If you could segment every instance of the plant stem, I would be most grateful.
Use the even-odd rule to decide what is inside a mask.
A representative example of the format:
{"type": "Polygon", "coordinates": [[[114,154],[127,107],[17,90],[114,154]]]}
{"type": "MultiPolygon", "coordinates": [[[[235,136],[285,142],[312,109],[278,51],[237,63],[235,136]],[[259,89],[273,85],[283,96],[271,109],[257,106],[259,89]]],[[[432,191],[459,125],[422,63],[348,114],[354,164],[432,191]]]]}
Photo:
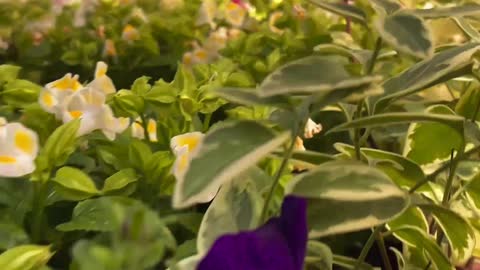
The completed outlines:
{"type": "MultiPolygon", "coordinates": [[[[410,194],[414,192],[427,183],[434,180],[439,174],[446,170],[450,168],[450,162],[446,162],[439,168],[431,174],[425,177],[423,181],[419,182],[413,187],[409,190],[410,194]]],[[[475,153],[480,151],[480,145],[479,145],[463,153],[463,154],[459,153],[454,159],[457,163],[464,159],[475,153]]]]}
{"type": "MultiPolygon", "coordinates": [[[[360,130],[359,128],[355,128],[354,131],[354,137],[355,155],[356,159],[360,161],[361,159],[361,153],[360,146],[361,148],[360,134],[360,130]]],[[[357,105],[355,116],[356,114],[355,119],[357,119],[361,118],[361,116],[363,105],[363,100],[361,100],[357,105]]]]}
{"type": "Polygon", "coordinates": [[[208,129],[209,128],[212,115],[212,113],[209,113],[205,115],[205,118],[203,122],[203,130],[205,133],[208,129]]]}
{"type": "Polygon", "coordinates": [[[32,233],[32,241],[35,243],[40,243],[42,239],[43,230],[44,224],[44,212],[46,196],[45,191],[45,183],[42,181],[34,182],[34,195],[33,210],[32,225],[31,229],[32,233]]]}
{"type": "Polygon", "coordinates": [[[367,74],[369,75],[373,73],[374,67],[382,46],[382,40],[379,36],[376,41],[375,47],[371,58],[370,59],[367,66],[366,73],[367,74]]]}
{"type": "Polygon", "coordinates": [[[361,264],[364,262],[376,238],[376,235],[378,235],[382,229],[384,227],[381,225],[377,227],[376,227],[367,240],[360,254],[355,263],[353,270],[357,270],[360,269],[361,264]]]}
{"type": "Polygon", "coordinates": [[[283,173],[283,172],[287,166],[288,162],[292,155],[295,145],[296,137],[298,134],[299,127],[295,127],[293,131],[292,132],[292,137],[291,142],[284,156],[281,164],[275,176],[274,181],[270,189],[264,204],[261,215],[260,222],[263,224],[266,220],[269,207],[276,189],[279,183],[279,181],[283,173]]]}
{"type": "MultiPolygon", "coordinates": [[[[458,159],[454,159],[454,151],[452,148],[451,154],[450,161],[451,159],[449,173],[442,200],[442,205],[446,206],[448,204],[453,184],[453,180],[455,175],[455,171],[458,165],[459,161],[458,159]]],[[[462,154],[458,151],[458,155],[462,154]]]]}
{"type": "Polygon", "coordinates": [[[471,119],[471,122],[474,123],[475,123],[476,119],[480,109],[480,98],[479,101],[476,106],[474,113],[471,119]]]}
{"type": "MultiPolygon", "coordinates": [[[[385,245],[383,235],[380,233],[379,232],[376,236],[376,241],[378,246],[380,250],[380,254],[382,258],[383,263],[386,270],[391,270],[393,269],[389,259],[387,251],[385,245]]],[[[383,227],[382,225],[381,227],[383,227]]]]}
{"type": "Polygon", "coordinates": [[[140,119],[141,117],[142,124],[144,135],[146,141],[149,142],[150,140],[148,132],[148,124],[144,115],[142,114],[140,114],[140,119]]]}

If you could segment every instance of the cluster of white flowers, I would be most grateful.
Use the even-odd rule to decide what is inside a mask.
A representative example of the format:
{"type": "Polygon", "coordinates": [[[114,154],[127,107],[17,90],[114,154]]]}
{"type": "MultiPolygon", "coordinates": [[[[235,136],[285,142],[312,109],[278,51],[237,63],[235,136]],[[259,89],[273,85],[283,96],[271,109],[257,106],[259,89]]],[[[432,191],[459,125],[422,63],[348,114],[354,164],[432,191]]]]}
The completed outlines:
{"type": "Polygon", "coordinates": [[[39,146],[38,143],[38,137],[35,132],[27,128],[20,123],[8,123],[4,118],[0,118],[0,177],[20,177],[32,173],[35,169],[35,165],[34,161],[38,153],[39,146]]]}
{"type": "Polygon", "coordinates": [[[94,80],[85,86],[80,83],[77,75],[67,74],[62,78],[47,84],[40,94],[39,99],[39,103],[45,111],[55,114],[56,118],[66,123],[74,119],[80,118],[81,120],[78,136],[84,135],[98,129],[102,131],[106,137],[113,141],[117,134],[122,132],[128,127],[130,122],[128,118],[116,118],[113,113],[110,107],[105,103],[106,95],[115,93],[116,89],[112,81],[106,74],[108,66],[103,62],[98,62],[96,67],[94,80]]]}
{"type": "Polygon", "coordinates": [[[225,47],[228,41],[237,38],[242,31],[241,29],[246,22],[253,7],[247,2],[236,0],[238,1],[230,1],[224,6],[221,9],[216,0],[204,0],[201,5],[197,19],[197,26],[208,24],[211,28],[211,32],[205,41],[201,45],[194,41],[193,46],[193,50],[185,53],[183,57],[183,63],[189,65],[207,63],[219,58],[219,51],[225,47]],[[217,27],[216,19],[222,19],[230,25],[230,27],[217,27]]]}

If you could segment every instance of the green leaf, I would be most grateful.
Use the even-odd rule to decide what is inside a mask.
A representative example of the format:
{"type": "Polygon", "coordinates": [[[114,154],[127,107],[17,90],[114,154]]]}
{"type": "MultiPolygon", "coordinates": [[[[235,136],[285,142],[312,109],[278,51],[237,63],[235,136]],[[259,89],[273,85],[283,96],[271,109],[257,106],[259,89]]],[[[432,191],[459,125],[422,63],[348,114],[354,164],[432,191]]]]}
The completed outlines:
{"type": "Polygon", "coordinates": [[[312,230],[311,237],[317,237],[360,230],[372,227],[387,221],[400,214],[407,206],[409,202],[405,192],[400,189],[381,171],[359,162],[347,161],[331,161],[323,164],[312,170],[293,179],[286,188],[286,193],[304,197],[309,200],[308,211],[308,219],[312,230]]]}
{"type": "Polygon", "coordinates": [[[260,97],[255,89],[225,87],[227,88],[221,88],[215,91],[215,94],[231,102],[246,105],[262,105],[279,107],[286,108],[291,108],[293,104],[288,97],[282,95],[270,97],[260,97]]]}
{"type": "Polygon", "coordinates": [[[361,23],[366,24],[367,19],[365,14],[362,10],[357,7],[353,5],[346,4],[342,2],[338,3],[330,2],[323,0],[311,0],[309,1],[321,8],[341,16],[348,17],[361,23]]]}
{"type": "Polygon", "coordinates": [[[138,177],[133,169],[124,169],[120,171],[119,171],[106,179],[103,187],[102,192],[104,194],[110,194],[116,192],[125,188],[138,180],[138,177]]]}
{"type": "Polygon", "coordinates": [[[418,206],[427,213],[431,213],[436,221],[440,226],[450,244],[450,248],[452,249],[453,257],[456,265],[463,265],[471,258],[475,245],[475,240],[476,240],[474,231],[470,224],[462,217],[458,214],[446,208],[431,204],[432,205],[423,204],[418,206]]]}
{"type": "Polygon", "coordinates": [[[57,172],[55,177],[53,181],[56,183],[55,189],[63,198],[76,201],[85,199],[93,196],[99,194],[94,182],[89,176],[82,171],[78,169],[70,167],[61,167],[57,172]]]}
{"type": "Polygon", "coordinates": [[[468,119],[472,119],[476,113],[475,121],[479,121],[480,119],[480,114],[477,110],[478,105],[479,107],[480,101],[480,89],[477,87],[469,87],[462,95],[458,101],[455,107],[455,112],[458,114],[463,116],[468,119]]]}
{"type": "Polygon", "coordinates": [[[113,103],[116,108],[120,111],[119,116],[130,117],[137,117],[138,115],[143,113],[144,109],[144,103],[143,99],[135,94],[131,91],[127,90],[119,90],[113,98],[113,103]]]}
{"type": "Polygon", "coordinates": [[[387,14],[390,14],[402,8],[402,7],[398,1],[394,0],[371,0],[370,2],[375,6],[382,8],[387,14]]]}
{"type": "Polygon", "coordinates": [[[0,85],[14,80],[17,78],[19,73],[21,69],[21,67],[12,65],[4,64],[2,65],[0,65],[0,85]]]}
{"type": "Polygon", "coordinates": [[[262,208],[262,199],[256,188],[251,174],[247,173],[222,186],[219,192],[209,207],[204,216],[198,232],[197,241],[198,254],[206,254],[210,248],[218,237],[227,234],[247,230],[254,229],[258,224],[262,208]]]}
{"type": "Polygon", "coordinates": [[[259,89],[259,96],[266,97],[288,94],[321,94],[326,95],[336,90],[343,90],[367,86],[379,81],[382,78],[378,76],[354,76],[349,73],[345,67],[347,59],[336,56],[310,56],[289,63],[281,67],[265,78],[259,89]]]}
{"type": "Polygon", "coordinates": [[[235,177],[239,174],[255,164],[271,152],[282,145],[289,137],[289,133],[283,133],[279,135],[274,133],[267,128],[257,123],[249,121],[242,121],[238,122],[226,122],[218,125],[207,133],[199,147],[198,151],[192,158],[184,177],[177,179],[173,197],[173,203],[174,207],[185,207],[200,201],[204,201],[206,196],[216,192],[220,185],[227,182],[235,177]]]}
{"type": "Polygon", "coordinates": [[[75,151],[77,139],[77,132],[80,126],[80,120],[78,119],[67,123],[57,128],[50,136],[46,141],[44,146],[40,152],[39,157],[37,157],[37,170],[41,170],[50,169],[54,167],[63,165],[71,154],[75,151]]]}
{"type": "Polygon", "coordinates": [[[141,96],[148,92],[151,88],[151,85],[148,83],[150,79],[151,78],[147,76],[143,76],[141,77],[136,79],[132,85],[131,87],[131,91],[136,95],[141,96]]]}
{"type": "Polygon", "coordinates": [[[364,65],[364,64],[368,63],[369,60],[372,54],[372,52],[367,50],[360,50],[352,49],[347,46],[336,44],[321,44],[314,47],[314,51],[322,54],[323,55],[333,54],[336,55],[340,55],[351,58],[355,59],[358,62],[364,65]]]}
{"type": "MultiPolygon", "coordinates": [[[[348,269],[355,270],[356,262],[357,264],[357,259],[347,257],[339,255],[334,254],[333,257],[333,264],[341,267],[345,269],[348,269]]],[[[360,267],[358,267],[358,270],[374,270],[374,268],[370,265],[366,263],[361,263],[360,267]]]]}
{"type": "Polygon", "coordinates": [[[196,269],[198,264],[202,258],[200,255],[194,255],[183,259],[177,263],[176,263],[174,267],[171,267],[166,270],[194,270],[196,269]]]}
{"type": "Polygon", "coordinates": [[[11,270],[36,270],[46,265],[49,260],[53,254],[50,250],[50,246],[26,245],[21,245],[8,250],[0,254],[0,269],[11,270]]]}
{"type": "Polygon", "coordinates": [[[480,32],[471,25],[468,21],[468,20],[462,17],[454,17],[452,18],[464,33],[468,36],[474,41],[476,42],[480,41],[480,32]]]}
{"type": "Polygon", "coordinates": [[[453,77],[460,76],[470,72],[469,65],[471,65],[473,55],[477,52],[480,47],[478,43],[467,43],[465,45],[445,50],[435,54],[432,58],[426,59],[416,64],[399,75],[388,80],[383,85],[385,95],[377,99],[374,110],[375,113],[382,111],[390,104],[397,99],[411,94],[448,80],[453,77]]]}
{"type": "MultiPolygon", "coordinates": [[[[409,226],[417,228],[423,232],[428,234],[429,230],[428,223],[422,211],[417,207],[411,206],[399,216],[393,220],[389,221],[387,225],[390,231],[394,231],[405,226],[409,226]]],[[[395,237],[396,237],[403,242],[413,246],[415,241],[411,239],[411,235],[407,232],[398,231],[394,233],[395,237]]]]}
{"type": "Polygon", "coordinates": [[[306,268],[309,269],[328,270],[332,270],[333,259],[333,255],[331,250],[327,245],[317,241],[309,241],[307,244],[307,256],[305,262],[307,266],[311,265],[311,268],[306,268]]]}
{"type": "Polygon", "coordinates": [[[152,156],[152,153],[150,147],[146,144],[139,140],[135,140],[130,144],[129,149],[128,156],[130,163],[135,168],[141,171],[144,171],[150,160],[152,156]]]}
{"type": "Polygon", "coordinates": [[[449,260],[445,255],[440,248],[435,242],[433,238],[425,233],[419,229],[415,227],[405,226],[392,231],[397,234],[408,235],[412,245],[411,246],[425,251],[431,260],[433,266],[434,266],[439,270],[453,270],[455,269],[451,264],[449,260]]]}
{"type": "Polygon", "coordinates": [[[480,173],[477,173],[466,185],[466,193],[469,198],[474,204],[476,207],[480,209],[480,173]]]}
{"type": "Polygon", "coordinates": [[[434,19],[446,17],[452,17],[456,16],[461,17],[480,15],[480,5],[471,3],[473,4],[460,5],[456,5],[451,7],[439,7],[427,9],[421,9],[411,10],[412,13],[421,17],[429,19],[434,19]]]}
{"type": "Polygon", "coordinates": [[[417,57],[424,58],[430,57],[433,53],[433,47],[431,34],[424,21],[419,17],[404,11],[400,11],[378,19],[375,24],[377,30],[382,38],[392,46],[398,50],[412,55],[417,57]]]}
{"type": "MultiPolygon", "coordinates": [[[[405,144],[404,155],[421,165],[428,164],[440,160],[449,159],[452,150],[459,151],[464,144],[463,125],[459,128],[458,128],[453,125],[446,125],[442,122],[434,122],[432,123],[413,123],[410,127],[407,136],[407,140],[405,144]]],[[[433,113],[438,116],[443,115],[450,117],[457,117],[451,109],[443,105],[436,105],[427,109],[427,113],[433,113]]]]}
{"type": "Polygon", "coordinates": [[[167,104],[175,102],[177,98],[177,91],[178,91],[172,84],[168,83],[167,83],[162,79],[158,81],[157,81],[151,89],[144,96],[145,100],[154,104],[167,104]]]}
{"type": "Polygon", "coordinates": [[[401,124],[405,123],[418,122],[432,122],[459,129],[463,129],[463,124],[464,118],[459,116],[453,115],[449,115],[437,113],[384,113],[366,117],[365,117],[342,124],[331,129],[327,133],[343,131],[349,129],[356,128],[377,127],[387,125],[401,124]]]}
{"type": "Polygon", "coordinates": [[[42,89],[42,87],[36,84],[26,80],[17,79],[9,82],[5,85],[3,90],[1,96],[4,102],[12,106],[20,107],[24,107],[32,103],[37,102],[39,93],[42,89]]]}

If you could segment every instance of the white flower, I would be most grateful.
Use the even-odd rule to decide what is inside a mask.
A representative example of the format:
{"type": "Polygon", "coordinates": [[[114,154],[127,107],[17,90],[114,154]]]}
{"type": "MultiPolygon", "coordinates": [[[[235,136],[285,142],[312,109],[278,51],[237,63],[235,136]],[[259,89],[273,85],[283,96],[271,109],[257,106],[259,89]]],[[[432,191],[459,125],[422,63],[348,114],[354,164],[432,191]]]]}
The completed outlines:
{"type": "Polygon", "coordinates": [[[318,124],[314,122],[310,117],[307,121],[307,122],[304,129],[304,138],[313,138],[314,135],[320,133],[322,129],[322,128],[321,124],[318,124]]]}
{"type": "Polygon", "coordinates": [[[192,132],[176,136],[171,139],[170,144],[171,149],[175,155],[176,159],[172,169],[173,169],[173,173],[177,180],[182,181],[189,166],[190,161],[197,152],[204,136],[204,134],[200,132],[192,132]]]}
{"type": "Polygon", "coordinates": [[[108,94],[115,93],[116,89],[112,81],[106,74],[108,68],[107,64],[101,61],[97,63],[94,78],[94,80],[87,85],[87,87],[91,87],[103,92],[103,93],[108,94]]]}
{"type": "Polygon", "coordinates": [[[130,124],[129,118],[122,117],[118,118],[115,117],[110,107],[104,104],[101,116],[102,116],[101,121],[99,125],[103,134],[110,140],[114,140],[117,134],[124,132],[130,124]]]}
{"type": "Polygon", "coordinates": [[[210,25],[212,29],[216,28],[216,24],[214,21],[215,18],[217,13],[217,5],[215,0],[203,0],[203,1],[198,13],[196,24],[198,26],[205,24],[209,24],[210,25]]]}
{"type": "MultiPolygon", "coordinates": [[[[137,118],[131,127],[132,134],[132,138],[133,137],[140,139],[145,139],[145,134],[142,120],[139,118],[137,118]]],[[[158,141],[157,134],[157,124],[155,120],[153,119],[149,119],[147,125],[147,133],[150,141],[152,142],[156,142],[158,141]]]]}
{"type": "Polygon", "coordinates": [[[6,123],[4,118],[0,127],[0,176],[5,177],[20,177],[32,173],[35,169],[35,165],[34,161],[38,153],[38,138],[36,133],[19,123],[6,123]]]}
{"type": "Polygon", "coordinates": [[[73,76],[69,73],[62,78],[47,84],[41,92],[39,96],[39,102],[42,108],[46,111],[55,114],[58,119],[62,119],[62,107],[65,101],[69,96],[83,88],[83,85],[78,82],[78,75],[73,76]]]}
{"type": "Polygon", "coordinates": [[[243,24],[246,18],[247,12],[247,10],[239,4],[238,4],[234,2],[230,2],[226,5],[224,15],[227,22],[233,26],[237,27],[241,27],[243,24]]]}
{"type": "Polygon", "coordinates": [[[216,30],[211,32],[208,37],[204,44],[204,48],[209,51],[213,54],[217,54],[219,50],[223,49],[226,45],[228,40],[228,32],[226,28],[225,27],[221,27],[216,30]]]}
{"type": "Polygon", "coordinates": [[[160,3],[161,8],[168,11],[172,11],[176,9],[180,8],[184,6],[184,0],[161,0],[160,3]]]}

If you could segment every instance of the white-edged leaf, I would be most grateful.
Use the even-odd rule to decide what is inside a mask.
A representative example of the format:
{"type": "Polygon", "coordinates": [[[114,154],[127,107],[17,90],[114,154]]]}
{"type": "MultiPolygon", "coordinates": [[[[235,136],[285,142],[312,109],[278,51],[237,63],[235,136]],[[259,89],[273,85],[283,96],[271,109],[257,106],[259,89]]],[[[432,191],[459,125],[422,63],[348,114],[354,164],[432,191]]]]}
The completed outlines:
{"type": "Polygon", "coordinates": [[[356,6],[347,4],[342,2],[336,2],[338,3],[321,0],[311,0],[309,1],[321,8],[341,16],[349,17],[359,22],[366,24],[366,16],[364,12],[356,6]]]}
{"type": "MultiPolygon", "coordinates": [[[[323,243],[317,241],[308,241],[307,246],[307,255],[305,261],[306,265],[311,265],[312,269],[325,270],[332,270],[333,260],[333,255],[331,250],[329,246],[323,243]]],[[[306,268],[309,269],[311,268],[306,268]]]]}
{"type": "MultiPolygon", "coordinates": [[[[428,223],[422,211],[417,207],[411,206],[398,217],[388,222],[387,226],[389,230],[393,231],[404,226],[409,226],[417,228],[422,231],[428,234],[429,230],[428,223]]],[[[401,241],[410,245],[414,245],[411,240],[409,234],[401,231],[393,233],[401,241]]]]}
{"type": "Polygon", "coordinates": [[[433,45],[430,31],[424,21],[419,17],[414,15],[414,14],[403,11],[399,11],[387,16],[381,17],[375,23],[376,28],[382,38],[392,46],[398,50],[420,58],[425,58],[430,57],[433,53],[433,45]]]}
{"type": "Polygon", "coordinates": [[[371,4],[373,4],[375,8],[376,7],[382,8],[385,12],[386,14],[390,14],[402,8],[402,6],[398,1],[394,0],[370,0],[371,4]]]}
{"type": "Polygon", "coordinates": [[[434,85],[465,74],[469,72],[468,66],[472,63],[472,57],[477,52],[480,47],[480,43],[468,43],[464,45],[445,50],[435,54],[432,58],[426,59],[414,65],[399,75],[388,80],[383,85],[385,94],[377,99],[374,110],[375,113],[382,111],[390,104],[397,99],[427,88],[434,85]]]}
{"type": "Polygon", "coordinates": [[[231,180],[250,167],[254,165],[263,158],[283,144],[290,137],[288,132],[277,135],[267,128],[257,123],[249,121],[242,121],[238,122],[228,122],[220,124],[210,130],[205,136],[197,152],[193,157],[183,178],[177,180],[175,187],[173,198],[173,206],[179,208],[186,207],[205,200],[205,196],[210,196],[215,193],[222,184],[231,180]]]}
{"type": "Polygon", "coordinates": [[[291,101],[285,96],[260,97],[256,89],[242,88],[224,87],[226,88],[221,88],[215,91],[215,94],[229,101],[245,105],[260,105],[273,106],[285,108],[289,108],[292,107],[291,101]]]}
{"type": "Polygon", "coordinates": [[[382,78],[379,76],[354,76],[349,73],[345,67],[349,60],[339,56],[309,56],[304,58],[291,62],[279,68],[265,78],[260,87],[259,91],[259,95],[265,97],[288,94],[327,94],[336,90],[351,90],[355,88],[361,88],[379,82],[382,78]]]}
{"type": "Polygon", "coordinates": [[[426,212],[431,213],[441,228],[449,242],[452,250],[454,260],[458,265],[462,265],[468,261],[472,255],[475,245],[476,239],[474,231],[470,224],[462,217],[456,213],[446,208],[431,204],[423,204],[418,206],[426,212]]]}
{"type": "Polygon", "coordinates": [[[41,269],[49,260],[53,254],[50,250],[50,246],[28,245],[22,245],[7,250],[0,255],[0,269],[9,270],[34,270],[41,269]]]}
{"type": "Polygon", "coordinates": [[[421,9],[411,10],[411,12],[419,16],[424,18],[431,19],[447,17],[452,17],[459,16],[457,17],[474,16],[480,14],[480,5],[471,3],[473,4],[460,5],[448,7],[439,7],[427,9],[421,9]]]}
{"type": "Polygon", "coordinates": [[[312,230],[311,237],[316,237],[359,230],[372,227],[389,220],[400,214],[407,206],[409,202],[405,192],[399,188],[381,171],[359,162],[349,161],[332,161],[323,164],[314,169],[291,180],[286,188],[286,193],[308,198],[308,219],[312,230]]]}
{"type": "Polygon", "coordinates": [[[196,270],[198,264],[202,258],[200,255],[195,255],[188,257],[181,260],[177,263],[174,266],[174,267],[167,268],[167,270],[196,270]]]}
{"type": "Polygon", "coordinates": [[[468,20],[462,17],[454,17],[452,18],[464,33],[472,39],[472,40],[476,42],[480,41],[480,32],[471,25],[468,21],[468,20]]]}
{"type": "Polygon", "coordinates": [[[204,215],[197,236],[197,250],[199,254],[204,254],[208,251],[217,238],[225,234],[236,233],[240,231],[253,229],[257,226],[261,212],[262,203],[262,199],[256,188],[254,175],[247,172],[237,178],[221,187],[219,192],[204,215]]]}

